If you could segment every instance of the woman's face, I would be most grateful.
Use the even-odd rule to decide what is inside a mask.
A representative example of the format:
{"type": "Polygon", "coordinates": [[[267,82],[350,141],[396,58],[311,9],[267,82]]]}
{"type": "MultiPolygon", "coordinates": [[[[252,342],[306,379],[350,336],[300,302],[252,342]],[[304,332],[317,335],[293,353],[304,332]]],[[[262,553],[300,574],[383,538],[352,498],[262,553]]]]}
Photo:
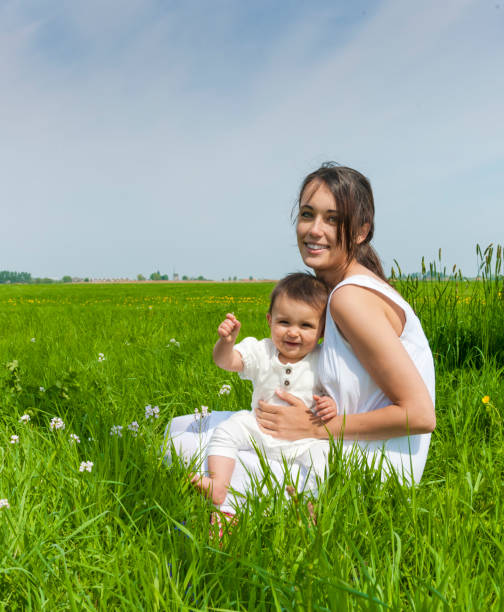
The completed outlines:
{"type": "Polygon", "coordinates": [[[347,254],[342,245],[338,245],[336,238],[338,213],[333,195],[325,183],[316,181],[308,184],[302,193],[297,222],[297,238],[299,251],[305,264],[311,268],[318,274],[325,276],[323,272],[330,272],[334,273],[344,268],[347,262],[347,254]]]}

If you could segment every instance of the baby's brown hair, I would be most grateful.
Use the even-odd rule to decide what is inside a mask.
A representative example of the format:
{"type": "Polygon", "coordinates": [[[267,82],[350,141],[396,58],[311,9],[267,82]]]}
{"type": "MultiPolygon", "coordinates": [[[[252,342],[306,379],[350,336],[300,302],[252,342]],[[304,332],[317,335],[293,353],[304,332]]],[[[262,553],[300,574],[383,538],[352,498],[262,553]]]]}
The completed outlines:
{"type": "Polygon", "coordinates": [[[271,314],[274,306],[275,300],[281,295],[286,295],[291,299],[303,302],[315,308],[319,308],[323,311],[326,307],[329,294],[329,288],[324,281],[308,273],[291,273],[279,281],[271,293],[268,313],[271,314]]]}

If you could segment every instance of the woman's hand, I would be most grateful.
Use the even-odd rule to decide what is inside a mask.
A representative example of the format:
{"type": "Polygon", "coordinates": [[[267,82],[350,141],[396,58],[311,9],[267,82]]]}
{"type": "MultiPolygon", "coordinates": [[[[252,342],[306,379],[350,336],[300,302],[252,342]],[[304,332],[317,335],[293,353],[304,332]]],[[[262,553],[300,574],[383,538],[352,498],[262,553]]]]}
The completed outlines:
{"type": "Polygon", "coordinates": [[[313,414],[311,410],[307,408],[303,401],[291,394],[280,389],[275,392],[281,400],[288,402],[289,406],[282,406],[259,401],[259,405],[256,409],[256,419],[262,431],[274,437],[289,440],[297,440],[303,438],[323,438],[327,439],[328,435],[323,423],[319,417],[313,414]]]}

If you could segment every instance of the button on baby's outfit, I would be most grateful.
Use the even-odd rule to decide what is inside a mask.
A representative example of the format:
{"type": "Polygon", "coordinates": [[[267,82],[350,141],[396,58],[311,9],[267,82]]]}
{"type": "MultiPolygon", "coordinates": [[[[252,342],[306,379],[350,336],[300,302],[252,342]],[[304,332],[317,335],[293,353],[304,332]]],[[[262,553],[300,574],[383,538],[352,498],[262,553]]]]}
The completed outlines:
{"type": "MultiPolygon", "coordinates": [[[[286,375],[290,375],[292,373],[292,369],[291,367],[287,367],[286,369],[285,367],[285,373],[286,375]]],[[[284,386],[286,386],[286,387],[290,385],[290,381],[287,379],[285,379],[284,382],[284,386]]]]}

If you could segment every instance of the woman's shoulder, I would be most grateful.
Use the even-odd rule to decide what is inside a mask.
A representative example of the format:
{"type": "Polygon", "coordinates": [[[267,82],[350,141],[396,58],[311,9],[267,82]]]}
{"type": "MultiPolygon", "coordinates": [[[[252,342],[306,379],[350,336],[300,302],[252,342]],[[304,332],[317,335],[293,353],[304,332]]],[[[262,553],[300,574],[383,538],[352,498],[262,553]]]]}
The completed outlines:
{"type": "Polygon", "coordinates": [[[331,295],[329,306],[333,320],[338,323],[345,323],[351,327],[361,326],[365,323],[373,323],[378,324],[380,320],[387,320],[392,326],[397,335],[401,335],[407,320],[407,307],[402,297],[389,285],[385,281],[374,276],[362,275],[358,275],[349,277],[336,286],[331,295]]]}
{"type": "Polygon", "coordinates": [[[364,285],[352,282],[351,278],[348,283],[338,285],[331,294],[329,304],[331,314],[341,314],[355,312],[364,312],[376,308],[381,305],[382,301],[376,293],[368,287],[364,285]]]}

